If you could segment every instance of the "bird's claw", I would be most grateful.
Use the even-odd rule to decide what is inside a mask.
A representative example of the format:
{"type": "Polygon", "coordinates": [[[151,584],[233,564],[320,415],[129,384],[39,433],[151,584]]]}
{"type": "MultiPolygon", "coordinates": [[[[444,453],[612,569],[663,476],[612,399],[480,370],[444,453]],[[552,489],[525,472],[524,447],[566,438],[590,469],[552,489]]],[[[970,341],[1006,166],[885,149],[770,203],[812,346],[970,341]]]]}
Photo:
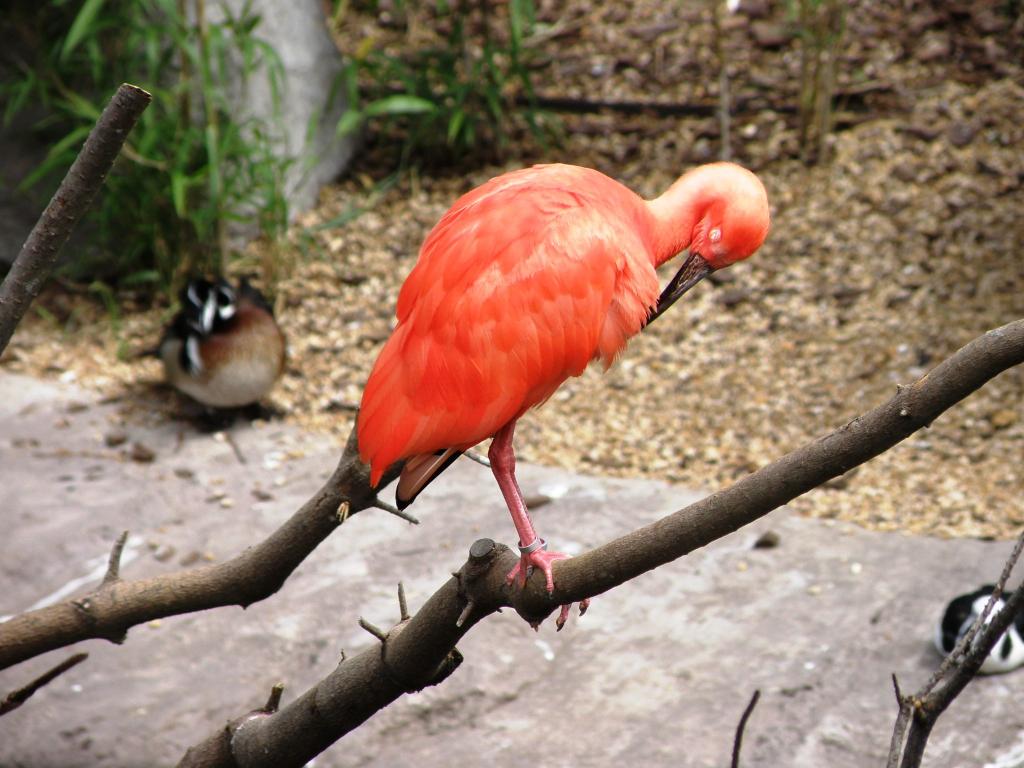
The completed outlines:
{"type": "MultiPolygon", "coordinates": [[[[549,594],[554,591],[554,583],[552,571],[552,563],[558,560],[568,559],[568,555],[558,552],[550,552],[541,549],[528,553],[524,552],[515,566],[509,573],[506,578],[508,584],[518,583],[521,588],[525,587],[526,582],[534,567],[540,568],[545,576],[546,588],[549,594]]],[[[563,628],[569,616],[571,604],[561,605],[559,616],[556,620],[557,632],[563,628]]],[[[590,603],[589,598],[579,602],[579,616],[584,615],[590,603]]],[[[540,622],[530,624],[535,631],[539,631],[540,622]]]]}
{"type": "MultiPolygon", "coordinates": [[[[567,621],[571,608],[571,604],[566,604],[561,606],[560,612],[558,617],[556,620],[556,631],[561,631],[567,621]]],[[[590,602],[589,598],[586,598],[579,602],[579,615],[583,616],[589,607],[590,602]]]]}

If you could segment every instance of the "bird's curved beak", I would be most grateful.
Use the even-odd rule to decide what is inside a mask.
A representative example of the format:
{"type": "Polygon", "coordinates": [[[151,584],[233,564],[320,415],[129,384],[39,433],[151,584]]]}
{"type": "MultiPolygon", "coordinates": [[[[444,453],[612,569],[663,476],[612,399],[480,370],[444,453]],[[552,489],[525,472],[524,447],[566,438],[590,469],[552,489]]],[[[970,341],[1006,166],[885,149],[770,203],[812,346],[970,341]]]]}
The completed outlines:
{"type": "Polygon", "coordinates": [[[703,257],[696,253],[690,252],[684,262],[662,292],[654,309],[649,316],[646,325],[650,324],[688,291],[714,270],[703,257]]]}

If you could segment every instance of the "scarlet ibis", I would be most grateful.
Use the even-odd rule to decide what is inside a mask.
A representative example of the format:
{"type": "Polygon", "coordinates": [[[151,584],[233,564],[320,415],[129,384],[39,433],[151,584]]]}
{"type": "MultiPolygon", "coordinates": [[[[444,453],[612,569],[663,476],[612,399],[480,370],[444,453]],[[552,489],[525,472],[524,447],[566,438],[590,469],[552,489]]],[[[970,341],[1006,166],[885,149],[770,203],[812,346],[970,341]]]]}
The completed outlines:
{"type": "Polygon", "coordinates": [[[171,385],[203,404],[215,408],[230,408],[252,404],[267,394],[283,370],[285,355],[284,337],[273,316],[272,310],[263,295],[243,278],[236,289],[222,278],[213,282],[203,279],[191,279],[180,294],[181,309],[165,332],[156,351],[163,363],[166,377],[171,385]]]}
{"type": "MultiPolygon", "coordinates": [[[[405,460],[397,488],[397,504],[403,508],[460,453],[493,436],[488,453],[493,473],[517,529],[521,559],[507,577],[524,585],[532,566],[543,570],[548,591],[553,591],[552,562],[568,556],[548,550],[534,529],[515,476],[513,434],[517,418],[552,395],[569,376],[579,376],[591,360],[600,359],[607,369],[630,339],[709,273],[748,257],[762,245],[770,226],[766,189],[754,173],[732,163],[712,163],[687,172],[658,197],[647,202],[620,183],[595,170],[562,164],[541,165],[500,175],[459,198],[429,233],[397,299],[397,325],[378,356],[364,390],[357,425],[360,456],[371,468],[371,484],[376,487],[386,469],[396,461],[405,460]],[[661,295],[655,268],[688,248],[689,255],[661,295]]],[[[558,624],[560,629],[569,609],[563,605],[558,624]]]]}

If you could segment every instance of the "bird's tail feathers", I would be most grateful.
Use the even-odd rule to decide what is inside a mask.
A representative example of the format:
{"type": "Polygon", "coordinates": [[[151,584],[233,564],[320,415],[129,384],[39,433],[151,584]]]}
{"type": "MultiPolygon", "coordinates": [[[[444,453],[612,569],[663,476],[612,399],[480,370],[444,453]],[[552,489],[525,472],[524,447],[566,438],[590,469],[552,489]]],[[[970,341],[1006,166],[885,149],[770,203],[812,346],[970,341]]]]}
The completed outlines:
{"type": "Polygon", "coordinates": [[[450,448],[433,454],[423,454],[407,459],[401,473],[396,490],[396,505],[401,510],[411,504],[421,491],[460,456],[462,451],[454,448],[450,448]]]}

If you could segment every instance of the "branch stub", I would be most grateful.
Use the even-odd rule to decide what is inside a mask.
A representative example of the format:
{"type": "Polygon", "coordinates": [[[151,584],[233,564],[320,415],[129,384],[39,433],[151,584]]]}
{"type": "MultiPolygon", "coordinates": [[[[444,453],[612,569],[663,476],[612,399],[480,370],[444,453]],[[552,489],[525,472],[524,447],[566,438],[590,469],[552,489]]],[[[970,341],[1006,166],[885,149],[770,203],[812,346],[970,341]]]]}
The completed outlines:
{"type": "Polygon", "coordinates": [[[475,541],[471,546],[469,552],[469,559],[475,564],[480,564],[490,559],[494,552],[495,548],[495,542],[491,539],[487,538],[483,538],[475,541]]]}

